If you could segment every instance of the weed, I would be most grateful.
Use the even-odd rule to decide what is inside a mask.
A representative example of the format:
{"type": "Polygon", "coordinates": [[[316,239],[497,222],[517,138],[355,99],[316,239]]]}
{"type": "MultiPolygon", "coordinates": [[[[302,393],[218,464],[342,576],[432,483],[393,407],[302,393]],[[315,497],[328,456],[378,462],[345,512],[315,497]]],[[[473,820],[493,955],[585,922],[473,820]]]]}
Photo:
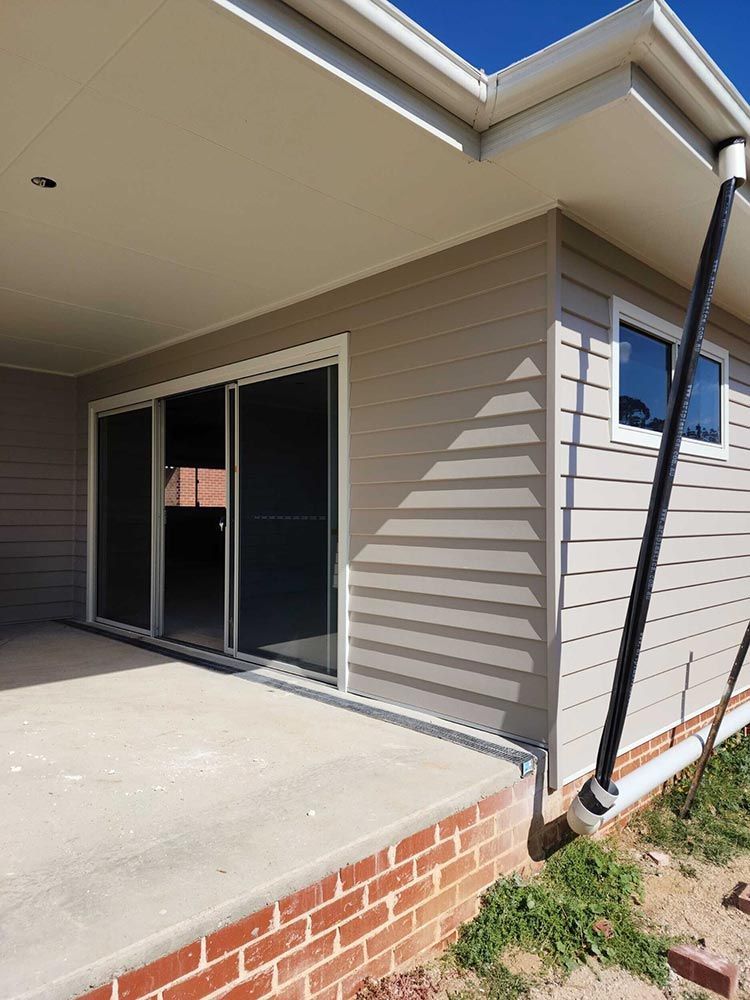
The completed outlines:
{"type": "Polygon", "coordinates": [[[750,736],[737,735],[731,738],[715,751],[708,763],[688,820],[680,819],[679,812],[684,802],[693,772],[692,768],[683,774],[661,798],[635,822],[643,838],[679,856],[699,858],[715,864],[725,865],[737,854],[750,850],[750,736]]]}
{"type": "Polygon", "coordinates": [[[641,874],[637,865],[622,858],[614,849],[596,841],[579,839],[566,846],[548,862],[540,876],[526,883],[517,877],[502,878],[486,893],[478,917],[462,928],[454,950],[458,964],[485,977],[499,961],[505,949],[513,946],[540,956],[548,963],[569,971],[592,955],[606,965],[618,965],[637,975],[663,985],[667,982],[666,939],[648,934],[643,928],[635,908],[643,893],[641,874]]]}
{"type": "Polygon", "coordinates": [[[529,988],[523,977],[514,973],[497,960],[487,968],[482,975],[482,983],[484,987],[484,996],[489,1000],[520,1000],[528,996],[529,988]]]}

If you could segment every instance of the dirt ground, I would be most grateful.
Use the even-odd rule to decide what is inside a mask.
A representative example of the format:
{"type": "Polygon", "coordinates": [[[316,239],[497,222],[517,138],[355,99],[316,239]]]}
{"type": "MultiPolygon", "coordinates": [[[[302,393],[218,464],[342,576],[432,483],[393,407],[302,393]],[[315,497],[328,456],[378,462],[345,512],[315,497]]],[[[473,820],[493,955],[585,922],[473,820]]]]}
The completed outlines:
{"type": "MultiPolygon", "coordinates": [[[[621,839],[622,849],[641,861],[645,879],[646,896],[643,908],[644,915],[666,934],[693,942],[698,941],[710,950],[738,963],[740,984],[737,1000],[750,1000],[750,916],[724,904],[723,900],[739,881],[750,882],[750,855],[742,856],[723,868],[693,861],[688,865],[673,858],[669,867],[658,867],[643,856],[643,846],[636,847],[634,839],[626,832],[621,839]]],[[[545,970],[535,956],[517,954],[505,957],[504,962],[515,972],[521,973],[533,983],[528,1000],[679,1000],[706,1000],[717,995],[701,990],[673,974],[665,990],[645,982],[617,968],[604,969],[594,964],[579,968],[565,981],[545,970]]],[[[442,971],[436,966],[429,972],[439,989],[434,1000],[481,1000],[487,995],[475,978],[442,971]]]]}

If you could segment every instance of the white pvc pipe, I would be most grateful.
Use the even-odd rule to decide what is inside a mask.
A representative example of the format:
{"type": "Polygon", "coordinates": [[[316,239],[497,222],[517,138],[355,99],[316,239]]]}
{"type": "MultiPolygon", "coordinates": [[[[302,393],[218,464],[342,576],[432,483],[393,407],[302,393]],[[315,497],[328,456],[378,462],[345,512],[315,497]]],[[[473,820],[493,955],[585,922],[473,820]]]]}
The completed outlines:
{"type": "MultiPolygon", "coordinates": [[[[613,807],[601,817],[602,824],[615,817],[694,762],[700,757],[710,729],[710,723],[702,729],[627,775],[618,782],[619,794],[613,807]]],[[[748,701],[726,715],[717,735],[716,746],[750,724],[750,701],[748,701]]]]}

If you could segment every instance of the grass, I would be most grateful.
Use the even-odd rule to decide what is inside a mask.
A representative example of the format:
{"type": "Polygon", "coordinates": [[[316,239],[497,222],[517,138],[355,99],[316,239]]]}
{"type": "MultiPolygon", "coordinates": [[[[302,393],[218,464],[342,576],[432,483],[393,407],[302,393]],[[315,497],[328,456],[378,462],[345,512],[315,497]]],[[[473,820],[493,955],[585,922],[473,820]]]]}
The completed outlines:
{"type": "Polygon", "coordinates": [[[605,965],[616,965],[659,985],[666,985],[668,974],[666,955],[669,941],[647,931],[636,908],[644,893],[639,865],[623,858],[614,847],[598,841],[577,839],[552,857],[541,874],[528,882],[515,877],[501,879],[486,893],[478,916],[462,928],[452,955],[460,968],[473,970],[483,981],[485,995],[492,999],[523,997],[526,983],[501,965],[505,950],[515,948],[538,955],[548,965],[568,972],[592,956],[605,965]],[[496,993],[490,992],[493,980],[501,985],[496,993]]]}
{"type": "Polygon", "coordinates": [[[723,866],[740,853],[750,851],[750,737],[739,734],[728,740],[714,752],[707,766],[688,820],[682,820],[678,814],[685,800],[694,768],[682,775],[662,797],[636,820],[635,825],[642,838],[678,857],[694,858],[723,866]]]}

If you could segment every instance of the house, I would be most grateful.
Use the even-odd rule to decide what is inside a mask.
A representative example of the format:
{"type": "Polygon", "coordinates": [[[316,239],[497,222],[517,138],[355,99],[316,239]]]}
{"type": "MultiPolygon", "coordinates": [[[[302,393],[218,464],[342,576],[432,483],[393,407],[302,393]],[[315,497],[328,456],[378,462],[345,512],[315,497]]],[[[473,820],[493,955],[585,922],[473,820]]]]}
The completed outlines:
{"type": "MultiPolygon", "coordinates": [[[[749,105],[664,2],[641,0],[491,76],[472,67],[384,0],[108,0],[31,5],[13,0],[0,13],[6,101],[2,109],[0,409],[0,658],[18,728],[41,714],[117,727],[117,687],[151,663],[166,728],[173,699],[183,721],[206,708],[206,726],[248,719],[273,742],[271,691],[289,691],[297,766],[305,763],[307,733],[386,745],[392,723],[427,769],[431,725],[455,742],[437,752],[451,795],[412,774],[421,827],[409,811],[412,792],[368,820],[360,808],[345,852],[358,875],[328,851],[350,834],[341,813],[293,879],[279,866],[297,867],[268,831],[276,868],[247,875],[242,906],[234,884],[160,914],[156,890],[141,905],[142,935],[98,904],[88,916],[96,953],[64,958],[79,912],[67,898],[48,966],[34,959],[34,896],[8,995],[110,998],[117,975],[121,1000],[189,981],[194,995],[280,995],[283,976],[310,996],[349,995],[366,971],[377,975],[446,941],[496,874],[520,862],[532,812],[553,819],[594,764],[645,516],[669,385],[696,262],[717,192],[716,144],[750,132],[749,105]],[[445,865],[444,843],[472,852],[463,895],[436,894],[430,917],[417,915],[420,864],[445,865]],[[380,951],[329,929],[377,914],[376,882],[387,896],[380,951]],[[53,711],[40,684],[85,674],[81,649],[100,663],[83,698],[73,683],[53,711]],[[189,670],[193,661],[266,679],[262,686],[189,670]],[[393,911],[393,892],[415,893],[404,918],[393,911]],[[309,925],[285,923],[283,901],[290,900],[309,925]],[[277,948],[251,959],[246,950],[256,938],[277,948]],[[346,910],[361,876],[369,890],[346,910]],[[537,777],[520,777],[532,755],[537,777]],[[460,830],[481,830],[467,847],[460,830]]],[[[750,614],[750,302],[745,271],[750,238],[750,195],[739,189],[697,376],[620,761],[623,773],[709,719],[750,614]]],[[[156,724],[146,680],[126,709],[156,724]]],[[[187,877],[172,856],[158,871],[176,894],[187,877]]],[[[743,670],[733,705],[748,700],[750,669],[743,670]]]]}

